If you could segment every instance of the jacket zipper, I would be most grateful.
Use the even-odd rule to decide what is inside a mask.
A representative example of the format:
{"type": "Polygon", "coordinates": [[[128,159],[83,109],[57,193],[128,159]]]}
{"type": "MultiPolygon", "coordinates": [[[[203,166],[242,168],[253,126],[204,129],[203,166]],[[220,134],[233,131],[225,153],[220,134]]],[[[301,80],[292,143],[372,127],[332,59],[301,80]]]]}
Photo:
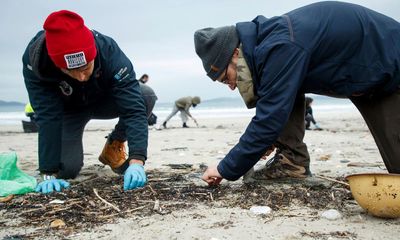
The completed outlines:
{"type": "Polygon", "coordinates": [[[86,102],[87,100],[86,92],[85,83],[82,83],[81,89],[82,91],[82,99],[84,104],[86,105],[88,103],[86,102]]]}

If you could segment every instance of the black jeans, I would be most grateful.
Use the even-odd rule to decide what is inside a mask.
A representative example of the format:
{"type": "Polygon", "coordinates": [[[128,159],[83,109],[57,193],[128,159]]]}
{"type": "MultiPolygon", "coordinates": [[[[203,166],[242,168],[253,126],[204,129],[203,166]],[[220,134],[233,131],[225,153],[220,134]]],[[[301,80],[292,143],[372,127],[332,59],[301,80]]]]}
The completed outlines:
{"type": "MultiPolygon", "coordinates": [[[[84,109],[80,111],[68,112],[64,112],[63,118],[62,135],[62,148],[60,165],[60,170],[57,177],[65,179],[75,178],[79,173],[84,164],[83,145],[82,141],[84,129],[87,123],[92,119],[111,119],[119,117],[118,108],[115,102],[110,98],[109,98],[96,105],[84,109]]],[[[153,91],[150,87],[141,84],[142,95],[146,107],[147,115],[148,117],[150,115],[157,99],[153,91]]],[[[126,127],[123,121],[120,119],[109,137],[122,141],[126,141],[126,135],[125,131],[126,127]]]]}

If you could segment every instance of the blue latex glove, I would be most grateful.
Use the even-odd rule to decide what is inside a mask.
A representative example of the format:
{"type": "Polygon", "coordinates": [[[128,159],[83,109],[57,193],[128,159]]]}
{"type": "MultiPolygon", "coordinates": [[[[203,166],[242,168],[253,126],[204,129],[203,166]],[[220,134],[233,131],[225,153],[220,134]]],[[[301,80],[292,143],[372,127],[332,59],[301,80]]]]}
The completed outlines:
{"type": "Polygon", "coordinates": [[[144,167],[140,164],[135,164],[135,163],[130,165],[127,169],[124,174],[124,191],[142,187],[146,184],[147,180],[146,173],[145,175],[144,167]]]}
{"type": "Polygon", "coordinates": [[[53,192],[54,190],[58,192],[60,192],[62,188],[67,188],[71,185],[68,182],[62,179],[49,179],[43,181],[38,184],[35,190],[36,192],[40,192],[45,194],[53,192]]]}

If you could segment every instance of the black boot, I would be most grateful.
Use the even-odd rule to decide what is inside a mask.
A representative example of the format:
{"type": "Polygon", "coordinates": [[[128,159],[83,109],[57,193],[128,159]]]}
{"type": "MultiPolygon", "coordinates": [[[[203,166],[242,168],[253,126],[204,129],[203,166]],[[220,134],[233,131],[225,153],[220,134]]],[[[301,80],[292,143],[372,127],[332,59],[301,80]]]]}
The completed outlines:
{"type": "Polygon", "coordinates": [[[166,123],[168,122],[164,121],[166,122],[163,122],[162,126],[165,128],[167,128],[166,123]]]}
{"type": "Polygon", "coordinates": [[[186,123],[183,123],[183,126],[181,127],[185,128],[189,128],[186,123]]]}

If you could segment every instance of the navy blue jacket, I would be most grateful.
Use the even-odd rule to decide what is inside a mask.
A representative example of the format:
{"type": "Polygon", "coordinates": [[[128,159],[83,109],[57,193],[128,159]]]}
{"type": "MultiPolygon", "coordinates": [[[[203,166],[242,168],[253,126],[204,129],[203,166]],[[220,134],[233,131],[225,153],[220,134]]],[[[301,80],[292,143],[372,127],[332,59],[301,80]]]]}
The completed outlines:
{"type": "Polygon", "coordinates": [[[23,74],[30,101],[37,116],[36,120],[39,126],[39,171],[49,173],[58,172],[60,164],[61,150],[62,120],[64,111],[78,112],[83,111],[90,106],[96,106],[101,107],[101,102],[108,98],[114,100],[117,106],[120,118],[125,124],[129,150],[129,158],[133,158],[145,160],[147,156],[148,132],[146,112],[139,86],[133,67],[130,61],[121,50],[113,39],[93,30],[97,51],[97,55],[95,59],[93,73],[87,82],[80,82],[63,73],[54,64],[49,57],[46,48],[44,31],[40,31],[29,43],[23,56],[23,74]],[[68,97],[68,91],[61,91],[62,86],[68,84],[74,89],[68,97]]]}
{"type": "Polygon", "coordinates": [[[256,105],[256,114],[237,144],[218,165],[218,170],[225,179],[236,180],[250,169],[276,140],[286,123],[292,110],[296,95],[308,93],[340,97],[362,96],[369,97],[378,97],[382,95],[389,94],[399,89],[400,81],[400,24],[395,20],[374,11],[357,5],[339,2],[322,2],[309,5],[295,10],[281,16],[268,19],[260,15],[250,22],[241,22],[236,25],[237,32],[243,48],[245,58],[251,71],[256,93],[259,99],[256,105]]]}

